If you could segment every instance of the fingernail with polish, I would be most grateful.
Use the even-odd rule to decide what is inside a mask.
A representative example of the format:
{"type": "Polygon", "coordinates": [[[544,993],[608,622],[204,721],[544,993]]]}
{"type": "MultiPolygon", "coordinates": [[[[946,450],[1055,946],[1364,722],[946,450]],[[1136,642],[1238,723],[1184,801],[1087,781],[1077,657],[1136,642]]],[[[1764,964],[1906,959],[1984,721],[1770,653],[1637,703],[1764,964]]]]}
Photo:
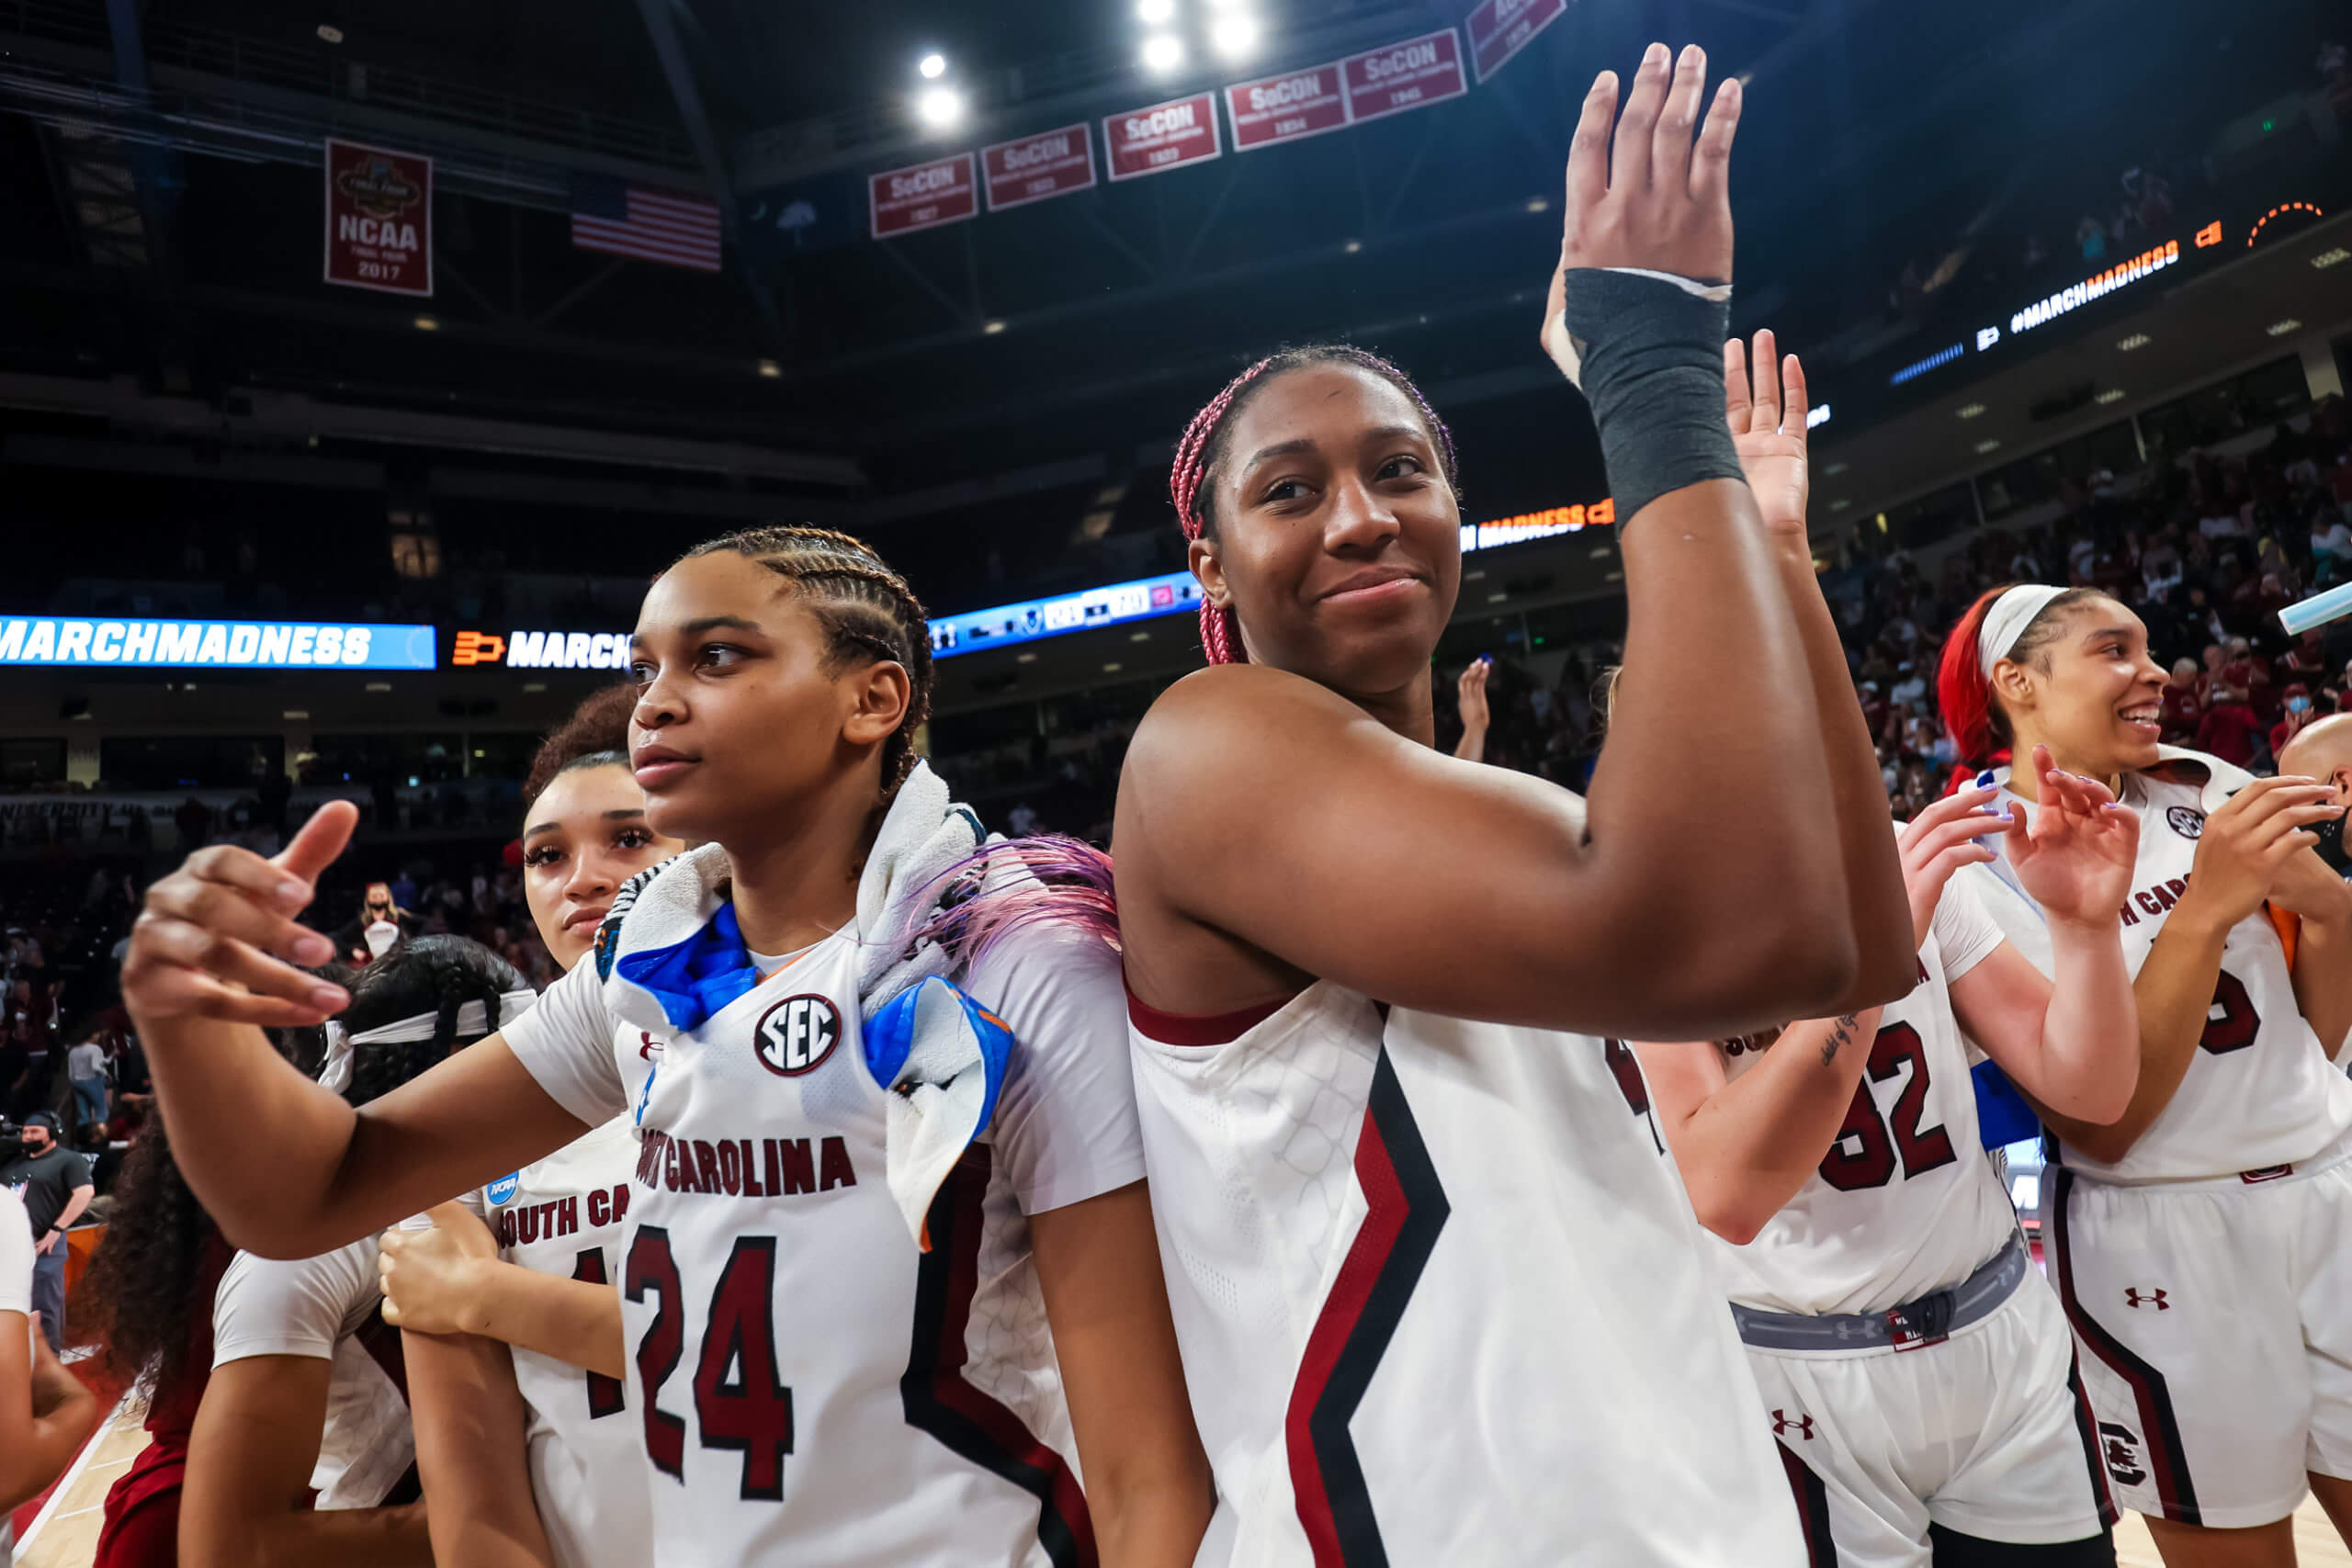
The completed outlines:
{"type": "Polygon", "coordinates": [[[334,955],[334,947],[325,938],[313,934],[298,939],[292,950],[298,961],[307,964],[321,964],[334,955]]]}
{"type": "Polygon", "coordinates": [[[321,1010],[332,1012],[340,1009],[345,1004],[345,996],[339,988],[322,986],[314,989],[310,995],[311,1005],[321,1010]]]}

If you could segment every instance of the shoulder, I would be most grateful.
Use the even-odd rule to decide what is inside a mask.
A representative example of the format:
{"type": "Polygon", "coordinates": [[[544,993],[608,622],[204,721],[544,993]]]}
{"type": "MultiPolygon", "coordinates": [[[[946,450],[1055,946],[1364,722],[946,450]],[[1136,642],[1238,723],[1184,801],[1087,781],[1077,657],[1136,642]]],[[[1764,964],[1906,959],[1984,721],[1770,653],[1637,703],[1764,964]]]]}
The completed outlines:
{"type": "Polygon", "coordinates": [[[1127,769],[1187,776],[1202,769],[1228,765],[1238,757],[1256,754],[1266,741],[1277,739],[1287,731],[1269,728],[1270,724],[1322,726],[1345,724],[1366,716],[1339,694],[1303,677],[1256,664],[1213,666],[1182,678],[1157,699],[1136,730],[1129,748],[1127,769]],[[1244,736],[1252,743],[1249,748],[1221,747],[1216,742],[1244,736]]]}
{"type": "Polygon", "coordinates": [[[1029,1043],[1023,1022],[1061,1020],[1074,1012],[1091,1018],[1108,1012],[1125,1021],[1125,996],[1120,954],[1100,937],[1079,929],[1039,923],[1018,928],[1005,934],[974,963],[964,982],[965,989],[979,1003],[1015,1027],[1016,1037],[1029,1043]]]}

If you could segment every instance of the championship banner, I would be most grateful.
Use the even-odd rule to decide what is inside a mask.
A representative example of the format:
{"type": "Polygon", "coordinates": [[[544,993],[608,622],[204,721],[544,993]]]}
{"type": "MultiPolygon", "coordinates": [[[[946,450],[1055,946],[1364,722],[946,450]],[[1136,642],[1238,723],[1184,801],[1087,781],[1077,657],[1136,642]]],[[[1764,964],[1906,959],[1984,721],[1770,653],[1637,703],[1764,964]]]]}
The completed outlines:
{"type": "Polygon", "coordinates": [[[329,139],[325,144],[324,281],[330,284],[424,298],[433,296],[431,231],[432,159],[329,139]]]}
{"type": "Polygon", "coordinates": [[[894,237],[970,219],[977,214],[978,198],[975,155],[968,152],[869,176],[869,229],[874,239],[894,237]]]}
{"type": "Polygon", "coordinates": [[[1044,133],[994,144],[983,149],[982,161],[989,209],[997,211],[1092,187],[1097,182],[1089,126],[1082,122],[1044,133]]]}
{"type": "Polygon", "coordinates": [[[1482,84],[1532,40],[1535,37],[1566,12],[1567,0],[1481,0],[1466,18],[1477,78],[1482,84]]]}
{"type": "Polygon", "coordinates": [[[1347,127],[1351,118],[1341,82],[1342,65],[1335,63],[1230,85],[1225,91],[1236,152],[1298,140],[1347,127]]]}
{"type": "Polygon", "coordinates": [[[1116,182],[1213,159],[1221,154],[1216,118],[1214,92],[1203,93],[1107,118],[1102,121],[1110,179],[1116,182]]]}
{"type": "Polygon", "coordinates": [[[1341,64],[1351,118],[1359,122],[1424,107],[1464,95],[1469,90],[1457,35],[1451,28],[1347,58],[1341,64]]]}

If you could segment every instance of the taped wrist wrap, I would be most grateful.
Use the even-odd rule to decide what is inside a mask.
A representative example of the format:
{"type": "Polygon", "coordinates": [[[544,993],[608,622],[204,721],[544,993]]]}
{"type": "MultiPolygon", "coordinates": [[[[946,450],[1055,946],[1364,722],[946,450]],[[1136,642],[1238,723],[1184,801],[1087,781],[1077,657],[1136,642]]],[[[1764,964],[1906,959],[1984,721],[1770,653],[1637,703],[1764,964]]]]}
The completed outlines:
{"type": "Polygon", "coordinates": [[[1724,418],[1723,345],[1728,333],[1728,301],[1704,299],[1674,281],[1623,271],[1579,268],[1565,275],[1565,322],[1580,359],[1578,383],[1590,404],[1621,526],[1658,496],[1703,480],[1745,477],[1724,418]]]}

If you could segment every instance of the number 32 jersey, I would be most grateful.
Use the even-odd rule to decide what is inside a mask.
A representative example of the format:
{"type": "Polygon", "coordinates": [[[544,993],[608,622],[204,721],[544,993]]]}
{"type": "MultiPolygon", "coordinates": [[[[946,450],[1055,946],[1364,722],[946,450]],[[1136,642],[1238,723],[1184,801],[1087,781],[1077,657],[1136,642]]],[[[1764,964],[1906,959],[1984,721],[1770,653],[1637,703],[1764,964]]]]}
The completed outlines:
{"type": "MultiPolygon", "coordinates": [[[[2119,1162],[2102,1163],[2071,1145],[2062,1145],[2063,1163],[2085,1175],[2117,1183],[2205,1179],[2241,1174],[2255,1178],[2320,1155],[2352,1127],[2352,1081],[2335,1066],[2299,1008],[2283,942],[2264,911],[2259,908],[2228,931],[2206,1025],[2174,1098],[2119,1162]]],[[[2225,797],[2225,791],[2146,773],[2126,774],[2120,798],[2139,818],[2139,852],[2121,919],[2126,964],[2136,977],[2190,877],[2208,812],[2225,797]]],[[[2004,858],[1977,874],[2000,882],[1986,902],[2015,943],[2047,974],[2050,968],[2047,931],[2004,858]]],[[[2168,760],[2212,771],[2224,765],[2196,753],[2167,752],[2168,760]]],[[[2007,791],[2006,769],[2001,775],[2004,803],[2029,812],[2035,808],[2007,791]]]]}
{"type": "Polygon", "coordinates": [[[976,967],[965,988],[1012,1027],[1018,1044],[990,1126],[943,1186],[928,1214],[929,1251],[918,1249],[885,1178],[887,1091],[868,1069],[856,1003],[857,940],[848,930],[807,950],[694,1030],[658,1039],[616,1025],[590,964],[579,965],[504,1035],[518,1058],[557,1101],[593,1125],[626,1110],[639,1137],[619,1268],[631,1413],[640,1416],[658,1564],[789,1563],[814,1568],[1079,1568],[1096,1560],[1060,1379],[1034,1266],[1025,1218],[1142,1179],[1117,957],[1098,943],[1054,932],[1015,933],[976,967]]]}
{"type": "MultiPolygon", "coordinates": [[[[1844,1122],[1815,1172],[1747,1246],[1737,1247],[1713,1237],[1731,1300],[1760,1310],[1804,1314],[1878,1313],[1958,1282],[1999,1250],[2016,1228],[2014,1211],[1981,1146],[1969,1059],[1951,1002],[1949,987],[1998,948],[2004,936],[1963,874],[1948,882],[1917,958],[1918,980],[1911,993],[1883,1009],[1875,1036],[1849,1047],[1871,1053],[1844,1122]]],[[[1736,1080],[1763,1058],[1744,1041],[1724,1044],[1726,1077],[1736,1080]]]]}

